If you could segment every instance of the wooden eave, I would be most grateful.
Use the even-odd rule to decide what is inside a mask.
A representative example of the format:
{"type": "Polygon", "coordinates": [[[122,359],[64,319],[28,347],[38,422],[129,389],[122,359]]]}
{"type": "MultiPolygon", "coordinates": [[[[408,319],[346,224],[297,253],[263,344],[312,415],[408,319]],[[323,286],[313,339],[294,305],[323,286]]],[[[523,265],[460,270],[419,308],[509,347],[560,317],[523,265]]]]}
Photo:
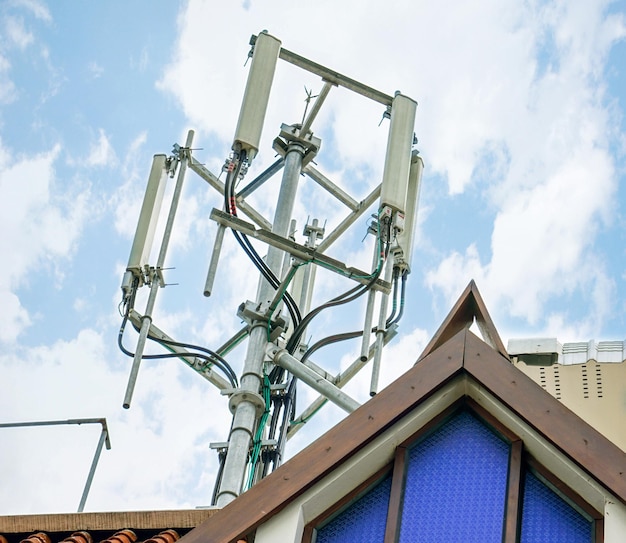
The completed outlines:
{"type": "Polygon", "coordinates": [[[14,515],[0,516],[0,534],[43,532],[73,532],[82,530],[89,531],[107,531],[111,532],[126,528],[137,530],[164,530],[170,528],[187,529],[196,527],[219,510],[209,509],[146,511],[61,513],[28,515],[14,515]]]}
{"type": "Polygon", "coordinates": [[[506,358],[466,329],[463,329],[421,360],[414,367],[304,450],[181,539],[184,543],[231,542],[250,533],[383,433],[449,382],[460,376],[466,376],[484,388],[567,457],[623,502],[626,503],[626,454],[513,366],[506,358]]]}
{"type": "Polygon", "coordinates": [[[116,542],[121,543],[134,541],[138,543],[155,540],[162,543],[175,542],[218,510],[212,509],[111,512],[90,512],[0,516],[0,543],[39,543],[47,541],[54,543],[116,542]]]}

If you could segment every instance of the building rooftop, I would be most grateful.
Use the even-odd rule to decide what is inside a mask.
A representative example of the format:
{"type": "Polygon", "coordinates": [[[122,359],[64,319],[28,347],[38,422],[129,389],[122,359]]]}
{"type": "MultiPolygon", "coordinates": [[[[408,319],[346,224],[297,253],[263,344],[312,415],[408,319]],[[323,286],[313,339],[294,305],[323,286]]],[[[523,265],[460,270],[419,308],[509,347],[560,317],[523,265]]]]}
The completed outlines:
{"type": "Polygon", "coordinates": [[[89,513],[78,513],[0,516],[0,543],[173,543],[215,513],[216,509],[196,509],[190,510],[89,513]]]}

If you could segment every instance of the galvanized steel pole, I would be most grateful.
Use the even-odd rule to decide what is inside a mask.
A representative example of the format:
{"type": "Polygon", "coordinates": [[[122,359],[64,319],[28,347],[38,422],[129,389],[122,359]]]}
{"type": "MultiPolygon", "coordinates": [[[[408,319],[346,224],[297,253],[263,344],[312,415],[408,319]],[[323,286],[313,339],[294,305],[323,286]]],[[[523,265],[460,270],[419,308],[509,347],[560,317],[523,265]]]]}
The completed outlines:
{"type": "Polygon", "coordinates": [[[79,513],[83,512],[93,479],[102,449],[108,436],[108,432],[106,426],[103,424],[102,430],[90,469],[79,505],[78,510],[79,513]]]}
{"type": "MultiPolygon", "coordinates": [[[[248,346],[242,374],[240,388],[231,396],[230,405],[234,411],[233,422],[229,439],[224,468],[216,503],[217,507],[223,507],[238,497],[242,489],[251,442],[264,406],[264,400],[259,393],[262,385],[265,350],[267,343],[267,322],[263,319],[258,319],[251,323],[248,346]]],[[[305,150],[303,146],[297,143],[291,143],[286,154],[283,176],[272,228],[272,232],[284,237],[288,235],[290,222],[296,195],[298,180],[302,170],[302,160],[305,150]]],[[[270,245],[265,262],[274,274],[279,274],[284,252],[270,245]]],[[[275,289],[261,276],[259,287],[259,305],[272,301],[275,289]]]]}

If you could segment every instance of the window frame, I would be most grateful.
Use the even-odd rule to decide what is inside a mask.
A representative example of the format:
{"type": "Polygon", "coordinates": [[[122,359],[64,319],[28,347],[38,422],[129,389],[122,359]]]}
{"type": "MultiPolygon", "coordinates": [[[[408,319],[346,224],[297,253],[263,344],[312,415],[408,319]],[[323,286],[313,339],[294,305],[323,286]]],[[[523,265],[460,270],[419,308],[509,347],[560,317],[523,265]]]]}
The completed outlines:
{"type": "MultiPolygon", "coordinates": [[[[332,520],[333,517],[339,514],[386,477],[392,472],[395,464],[391,463],[386,465],[359,485],[352,490],[320,515],[315,518],[305,526],[302,539],[302,543],[313,543],[316,530],[332,520]]],[[[392,479],[392,488],[395,483],[392,479]]]]}
{"type": "Polygon", "coordinates": [[[387,465],[347,494],[323,513],[305,525],[302,543],[314,543],[316,531],[318,527],[346,508],[392,471],[392,478],[384,543],[396,543],[399,538],[409,450],[443,425],[461,410],[469,411],[499,437],[509,444],[510,448],[505,500],[502,543],[518,543],[520,539],[523,491],[525,472],[529,469],[540,477],[548,487],[592,522],[592,543],[604,543],[604,515],[598,511],[527,452],[522,439],[499,421],[490,413],[471,398],[466,396],[459,399],[444,410],[396,447],[393,462],[387,465]]]}

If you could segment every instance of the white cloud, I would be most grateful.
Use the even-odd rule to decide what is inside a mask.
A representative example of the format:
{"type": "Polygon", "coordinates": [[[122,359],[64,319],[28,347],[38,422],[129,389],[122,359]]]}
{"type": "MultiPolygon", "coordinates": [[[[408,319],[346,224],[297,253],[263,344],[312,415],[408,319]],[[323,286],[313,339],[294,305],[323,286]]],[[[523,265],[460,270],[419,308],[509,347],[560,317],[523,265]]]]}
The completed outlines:
{"type": "MultiPolygon", "coordinates": [[[[491,238],[491,255],[479,255],[475,245],[469,245],[463,256],[458,250],[446,255],[428,275],[427,283],[443,292],[448,302],[453,302],[470,278],[475,278],[486,297],[501,313],[520,317],[537,326],[543,318],[546,306],[552,298],[579,292],[591,307],[611,308],[612,288],[594,244],[599,229],[611,222],[617,183],[614,160],[609,151],[609,136],[615,128],[604,103],[604,87],[600,79],[609,46],[626,33],[622,21],[614,16],[605,18],[602,6],[573,2],[538,12],[537,30],[530,33],[536,40],[532,53],[526,60],[526,74],[535,62],[534,78],[515,78],[516,92],[512,94],[507,113],[494,118],[493,134],[505,147],[504,163],[494,165],[504,174],[489,186],[490,203],[496,211],[491,238]],[[545,35],[554,35],[555,50],[542,50],[545,35]],[[551,56],[542,72],[538,65],[542,55],[551,56]]],[[[601,314],[589,310],[588,324],[580,323],[579,330],[601,330],[601,314]]],[[[492,166],[487,158],[484,168],[492,166]]]]}
{"type": "Polygon", "coordinates": [[[87,192],[74,197],[60,192],[56,186],[54,163],[60,152],[58,145],[50,151],[30,158],[18,158],[9,163],[9,152],[0,146],[0,229],[13,234],[0,238],[0,253],[8,256],[0,269],[0,291],[7,302],[3,316],[4,323],[9,325],[3,330],[2,340],[13,341],[29,321],[26,309],[22,307],[15,289],[27,284],[29,275],[37,267],[53,265],[59,260],[70,256],[79,237],[86,214],[87,192]]]}
{"type": "MultiPolygon", "coordinates": [[[[121,404],[131,362],[112,352],[107,337],[91,329],[83,329],[70,341],[58,341],[48,346],[21,349],[20,353],[1,355],[0,360],[4,382],[11,383],[0,399],[0,408],[6,421],[17,422],[106,417],[112,448],[102,452],[88,501],[86,510],[110,510],[111,503],[121,510],[180,508],[209,504],[212,481],[203,479],[199,472],[216,470],[217,455],[209,449],[207,436],[227,434],[229,418],[212,416],[222,405],[223,400],[215,388],[208,389],[204,381],[176,360],[161,362],[147,360],[142,364],[131,410],[122,410],[121,404]],[[65,375],[66,379],[59,381],[58,375],[65,375]]],[[[0,450],[0,502],[4,514],[25,514],[46,511],[62,512],[76,510],[100,433],[98,424],[30,429],[27,434],[17,429],[2,429],[4,446],[0,450]],[[63,492],[49,492],[62,487],[63,492]]]]}
{"type": "MultiPolygon", "coordinates": [[[[592,245],[598,226],[609,219],[611,197],[615,188],[614,171],[607,153],[597,149],[584,153],[574,153],[570,160],[559,165],[559,169],[545,181],[527,190],[518,192],[515,198],[509,198],[497,215],[494,223],[491,246],[492,256],[490,261],[483,265],[475,245],[471,245],[463,256],[456,252],[444,258],[436,269],[428,273],[427,284],[443,291],[451,303],[471,278],[475,279],[490,301],[500,312],[522,317],[535,324],[542,316],[544,307],[550,297],[572,293],[576,290],[595,290],[595,305],[609,307],[611,295],[601,262],[593,263],[596,258],[592,245]]],[[[599,316],[591,311],[590,318],[599,316]]]]}
{"type": "Polygon", "coordinates": [[[29,325],[31,321],[27,311],[21,304],[19,298],[12,292],[7,289],[0,288],[0,305],[3,309],[0,315],[0,341],[7,343],[14,341],[21,331],[29,325]]]}
{"type": "Polygon", "coordinates": [[[27,9],[29,11],[38,19],[48,23],[52,21],[52,18],[50,12],[47,7],[44,3],[37,0],[10,0],[10,4],[27,9]]]}
{"type": "Polygon", "coordinates": [[[30,32],[25,29],[23,20],[13,16],[7,16],[4,22],[4,28],[5,34],[12,44],[20,49],[24,49],[33,42],[34,38],[31,32],[30,32]]]}
{"type": "Polygon", "coordinates": [[[115,228],[118,233],[130,239],[135,231],[145,188],[150,169],[150,164],[140,164],[136,162],[138,156],[142,156],[139,152],[147,140],[147,134],[142,131],[132,142],[122,164],[123,179],[127,181],[111,196],[111,205],[115,212],[115,228]]]}
{"type": "Polygon", "coordinates": [[[87,67],[88,71],[93,79],[97,79],[101,77],[105,70],[104,69],[100,64],[95,61],[90,61],[92,62],[89,62],[87,67]]]}
{"type": "Polygon", "coordinates": [[[89,154],[86,160],[87,165],[92,166],[113,166],[116,161],[116,157],[115,152],[104,130],[100,128],[97,142],[92,143],[89,154]]]}
{"type": "Polygon", "coordinates": [[[9,76],[11,65],[8,59],[0,53],[0,104],[8,105],[15,100],[17,96],[17,91],[15,85],[9,76]]]}

